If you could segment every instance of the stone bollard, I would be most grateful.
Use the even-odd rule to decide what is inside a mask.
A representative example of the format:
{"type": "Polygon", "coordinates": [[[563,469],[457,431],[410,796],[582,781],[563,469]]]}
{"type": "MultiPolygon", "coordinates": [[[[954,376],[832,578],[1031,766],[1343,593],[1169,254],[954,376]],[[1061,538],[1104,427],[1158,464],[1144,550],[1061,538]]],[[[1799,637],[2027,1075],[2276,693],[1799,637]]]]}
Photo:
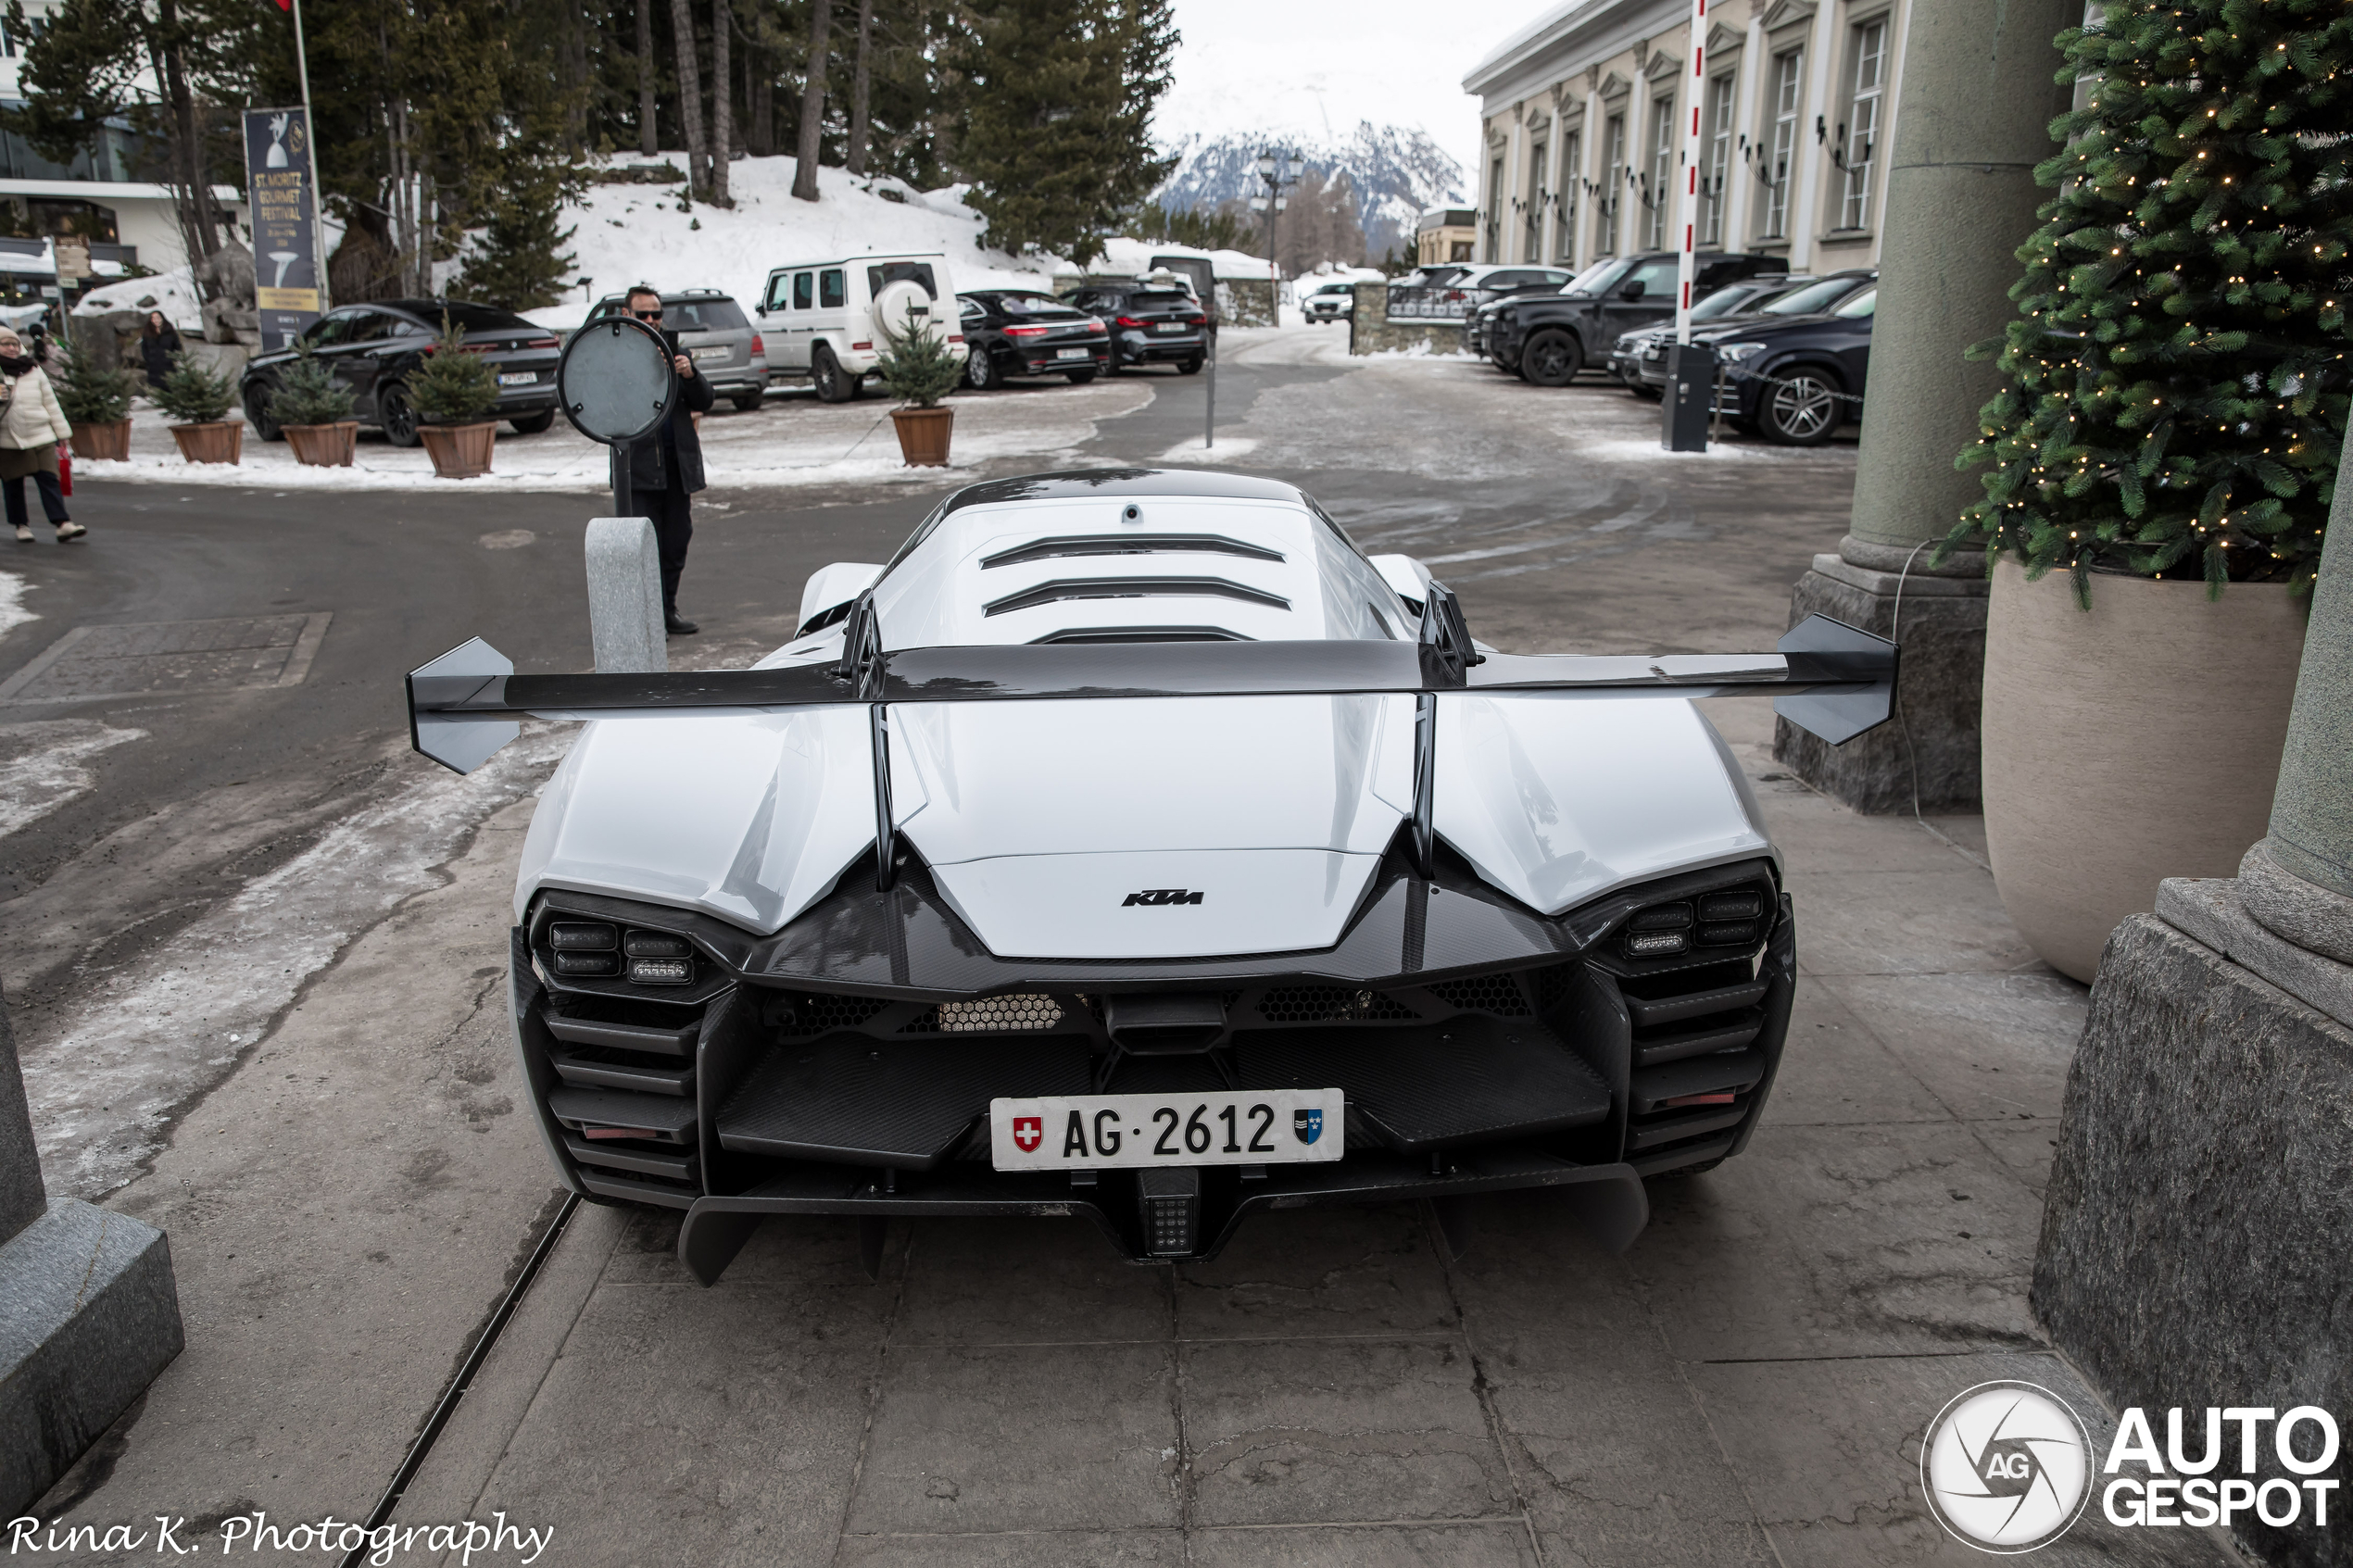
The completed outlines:
{"type": "Polygon", "coordinates": [[[180,1352],[183,1341],[168,1241],[160,1231],[125,1215],[71,1199],[47,1205],[5,999],[0,997],[0,1520],[19,1515],[44,1494],[180,1352]]]}
{"type": "Polygon", "coordinates": [[[659,552],[651,521],[643,518],[598,518],[589,521],[585,538],[585,559],[594,654],[598,672],[660,672],[668,671],[666,630],[661,588],[659,552]]]}
{"type": "MultiPolygon", "coordinates": [[[[2153,914],[2128,918],[2110,936],[2094,984],[2091,1014],[2071,1067],[2033,1279],[2032,1303],[2051,1335],[2113,1405],[2198,1414],[2207,1407],[2353,1412],[2353,1258],[2344,1241],[2353,1226],[2353,484],[2340,484],[2333,506],[2269,834],[2249,851],[2237,878],[2163,882],[2153,914]]],[[[2235,1520],[2239,1543],[2267,1563],[2311,1565],[2353,1562],[2353,1548],[2334,1512],[2329,1528],[2235,1520]]],[[[2340,1485],[2353,1480],[2349,1448],[2323,1474],[2340,1485]]]]}

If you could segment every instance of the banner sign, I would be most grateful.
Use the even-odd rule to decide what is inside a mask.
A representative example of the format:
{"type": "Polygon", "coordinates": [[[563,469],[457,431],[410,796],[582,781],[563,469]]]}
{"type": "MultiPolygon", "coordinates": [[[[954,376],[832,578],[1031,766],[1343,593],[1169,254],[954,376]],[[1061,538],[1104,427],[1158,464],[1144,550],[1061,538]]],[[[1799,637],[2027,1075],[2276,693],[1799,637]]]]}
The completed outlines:
{"type": "Polygon", "coordinates": [[[319,272],[318,207],[309,129],[304,109],[249,109],[244,115],[250,220],[254,240],[257,309],[264,351],[284,348],[321,313],[325,299],[319,272]]]}

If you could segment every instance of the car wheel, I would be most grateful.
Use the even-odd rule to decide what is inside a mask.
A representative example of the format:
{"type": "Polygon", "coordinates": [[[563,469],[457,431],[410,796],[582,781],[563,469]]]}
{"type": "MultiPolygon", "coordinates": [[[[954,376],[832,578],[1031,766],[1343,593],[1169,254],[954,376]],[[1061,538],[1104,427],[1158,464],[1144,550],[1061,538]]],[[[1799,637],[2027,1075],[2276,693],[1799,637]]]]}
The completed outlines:
{"type": "Polygon", "coordinates": [[[1760,408],[1758,421],[1767,438],[1778,444],[1806,446],[1827,443],[1841,423],[1843,413],[1843,388],[1829,371],[1813,367],[1800,366],[1777,378],[1760,408]]]}
{"type": "Polygon", "coordinates": [[[748,392],[736,394],[730,398],[736,410],[748,413],[759,411],[762,405],[765,389],[754,389],[748,392]]]}
{"type": "Polygon", "coordinates": [[[529,415],[513,418],[509,421],[515,432],[522,435],[533,435],[545,433],[551,428],[556,416],[554,410],[550,409],[529,415]]]}
{"type": "Polygon", "coordinates": [[[245,391],[244,405],[246,419],[258,439],[267,442],[276,442],[283,439],[282,427],[267,414],[267,406],[271,389],[260,383],[247,385],[245,391]]]}
{"type": "Polygon", "coordinates": [[[1094,368],[1076,370],[1065,372],[1066,380],[1070,385],[1083,385],[1090,383],[1096,377],[1098,372],[1094,368]]]}
{"type": "Polygon", "coordinates": [[[1568,385],[1582,368],[1582,348],[1578,339],[1572,333],[1555,330],[1537,333],[1524,345],[1519,357],[1519,374],[1533,385],[1557,387],[1568,385]]]}
{"type": "Polygon", "coordinates": [[[385,437],[392,445],[402,447],[414,447],[420,444],[417,416],[404,388],[396,385],[380,392],[378,402],[380,420],[385,437]]]}
{"type": "Polygon", "coordinates": [[[1200,372],[1205,361],[1205,356],[1197,354],[1178,363],[1177,368],[1180,373],[1186,375],[1192,375],[1200,372]]]}
{"type": "Polygon", "coordinates": [[[968,355],[965,379],[970,386],[976,390],[996,390],[1003,385],[1004,376],[993,355],[984,347],[975,346],[968,355]]]}
{"type": "Polygon", "coordinates": [[[858,392],[858,381],[842,370],[829,347],[821,344],[814,351],[812,363],[812,381],[820,400],[829,404],[840,404],[854,400],[858,392]]]}

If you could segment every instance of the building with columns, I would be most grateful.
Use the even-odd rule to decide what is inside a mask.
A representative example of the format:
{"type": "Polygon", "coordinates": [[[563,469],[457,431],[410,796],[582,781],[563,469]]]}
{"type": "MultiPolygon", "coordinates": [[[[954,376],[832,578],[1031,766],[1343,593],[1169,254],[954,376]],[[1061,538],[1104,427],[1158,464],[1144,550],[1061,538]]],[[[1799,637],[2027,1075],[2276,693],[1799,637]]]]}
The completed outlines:
{"type": "MultiPolygon", "coordinates": [[[[1567,0],[1504,43],[1465,77],[1465,90],[1480,99],[1483,137],[1477,210],[1478,259],[1582,267],[1608,256],[1674,247],[1683,118],[1691,109],[1688,61],[1692,0],[1567,0]]],[[[1783,255],[1792,271],[1822,271],[1877,264],[1887,159],[1900,107],[1896,87],[1913,0],[1711,0],[1700,87],[1700,245],[1783,255]]]]}

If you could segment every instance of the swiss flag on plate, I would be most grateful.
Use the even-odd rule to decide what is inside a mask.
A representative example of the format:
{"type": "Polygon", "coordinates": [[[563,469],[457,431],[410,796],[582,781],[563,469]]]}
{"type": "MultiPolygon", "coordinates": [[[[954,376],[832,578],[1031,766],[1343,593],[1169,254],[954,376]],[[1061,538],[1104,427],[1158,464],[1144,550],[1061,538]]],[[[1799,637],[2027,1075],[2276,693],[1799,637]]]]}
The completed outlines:
{"type": "Polygon", "coordinates": [[[1020,1150],[1025,1153],[1034,1152],[1042,1141],[1042,1120],[1037,1116],[1020,1116],[1013,1119],[1012,1129],[1013,1140],[1020,1150]]]}

